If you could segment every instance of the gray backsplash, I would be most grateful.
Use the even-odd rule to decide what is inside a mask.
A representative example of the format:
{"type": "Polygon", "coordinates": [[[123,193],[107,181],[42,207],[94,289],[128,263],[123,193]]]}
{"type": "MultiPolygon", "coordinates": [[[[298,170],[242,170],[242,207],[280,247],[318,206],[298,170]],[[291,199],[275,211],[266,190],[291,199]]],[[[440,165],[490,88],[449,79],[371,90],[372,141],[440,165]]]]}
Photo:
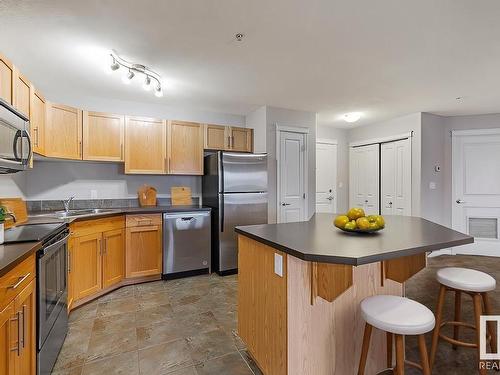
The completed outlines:
{"type": "MultiPolygon", "coordinates": [[[[139,207],[139,202],[137,198],[133,198],[129,199],[76,199],[71,202],[70,209],[102,208],[114,208],[135,207],[139,207]]],[[[64,208],[62,201],[58,200],[29,200],[27,203],[27,208],[29,212],[44,211],[63,210],[64,208]]],[[[171,206],[171,198],[157,198],[157,206],[171,206]]],[[[193,197],[192,199],[194,205],[199,205],[199,197],[193,197]]]]}

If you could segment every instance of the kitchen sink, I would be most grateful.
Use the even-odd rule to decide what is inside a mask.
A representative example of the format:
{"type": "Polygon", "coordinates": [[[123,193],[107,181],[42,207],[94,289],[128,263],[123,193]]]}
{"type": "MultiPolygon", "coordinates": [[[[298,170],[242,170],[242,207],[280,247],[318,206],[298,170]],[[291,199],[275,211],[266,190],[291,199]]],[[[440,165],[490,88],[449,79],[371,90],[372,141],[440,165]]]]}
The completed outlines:
{"type": "Polygon", "coordinates": [[[46,216],[53,217],[61,219],[78,217],[82,216],[86,216],[109,213],[116,212],[118,211],[115,209],[96,209],[81,209],[65,211],[58,211],[40,215],[38,216],[46,216]]]}

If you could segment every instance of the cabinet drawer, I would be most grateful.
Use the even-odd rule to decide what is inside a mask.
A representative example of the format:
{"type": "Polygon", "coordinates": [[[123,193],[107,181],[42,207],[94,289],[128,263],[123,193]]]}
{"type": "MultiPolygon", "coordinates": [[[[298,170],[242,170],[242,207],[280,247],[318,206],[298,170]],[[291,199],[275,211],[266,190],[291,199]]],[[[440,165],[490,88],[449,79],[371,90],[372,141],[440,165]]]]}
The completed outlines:
{"type": "Polygon", "coordinates": [[[0,278],[0,309],[7,305],[9,303],[28,285],[30,281],[34,279],[36,270],[35,265],[35,255],[31,255],[6,274],[0,278]]]}
{"type": "Polygon", "coordinates": [[[161,225],[162,223],[162,218],[161,214],[143,214],[141,215],[127,215],[126,220],[126,227],[151,226],[154,225],[161,225]]]}
{"type": "Polygon", "coordinates": [[[88,219],[83,219],[70,224],[70,230],[73,237],[79,237],[102,232],[124,228],[125,226],[125,220],[124,215],[118,215],[109,217],[88,219]]]}

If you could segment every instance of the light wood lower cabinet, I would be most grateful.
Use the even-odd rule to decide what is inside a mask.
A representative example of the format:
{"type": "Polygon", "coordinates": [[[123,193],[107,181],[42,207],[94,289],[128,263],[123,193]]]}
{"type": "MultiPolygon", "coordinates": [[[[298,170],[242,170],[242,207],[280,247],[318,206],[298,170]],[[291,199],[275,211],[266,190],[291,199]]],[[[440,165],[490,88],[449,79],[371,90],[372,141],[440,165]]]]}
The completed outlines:
{"type": "Polygon", "coordinates": [[[102,233],[103,245],[102,268],[102,283],[103,288],[106,288],[116,284],[125,278],[125,238],[124,229],[117,229],[115,230],[109,231],[102,233]]]}
{"type": "Polygon", "coordinates": [[[50,157],[82,160],[82,111],[72,107],[46,102],[46,109],[45,134],[45,155],[50,157]]]}
{"type": "Polygon", "coordinates": [[[20,320],[19,322],[21,335],[20,339],[19,348],[18,364],[16,373],[20,375],[23,374],[36,374],[36,296],[35,289],[36,282],[34,278],[28,286],[21,291],[14,301],[14,306],[15,312],[20,320]]]}
{"type": "Polygon", "coordinates": [[[127,215],[126,242],[126,278],[135,278],[149,276],[160,275],[162,271],[162,221],[161,214],[153,214],[149,215],[127,215]]]}
{"type": "Polygon", "coordinates": [[[75,238],[74,245],[71,256],[73,264],[71,271],[73,294],[75,300],[81,299],[97,292],[101,289],[102,277],[101,247],[102,233],[95,233],[75,238]]]}
{"type": "Polygon", "coordinates": [[[124,161],[124,156],[125,116],[103,113],[83,111],[83,160],[104,161],[124,161]]]}
{"type": "Polygon", "coordinates": [[[17,318],[14,307],[14,302],[11,302],[0,311],[0,375],[10,375],[15,374],[16,360],[17,355],[16,351],[10,350],[17,346],[17,336],[18,332],[17,327],[17,321],[13,320],[17,318]]]}

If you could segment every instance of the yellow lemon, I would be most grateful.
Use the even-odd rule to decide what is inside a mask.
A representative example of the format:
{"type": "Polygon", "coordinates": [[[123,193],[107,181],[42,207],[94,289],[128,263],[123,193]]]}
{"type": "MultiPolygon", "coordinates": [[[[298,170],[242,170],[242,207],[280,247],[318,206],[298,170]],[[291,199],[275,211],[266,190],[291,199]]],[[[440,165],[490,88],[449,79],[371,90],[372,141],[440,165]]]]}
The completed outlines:
{"type": "Polygon", "coordinates": [[[339,228],[344,228],[346,224],[350,221],[348,217],[345,215],[340,215],[336,217],[334,221],[334,225],[339,228]]]}
{"type": "Polygon", "coordinates": [[[370,224],[369,220],[365,217],[361,217],[356,220],[357,227],[362,230],[365,230],[369,228],[370,224]]]}
{"type": "Polygon", "coordinates": [[[361,217],[365,217],[365,213],[363,209],[361,208],[352,208],[348,211],[347,216],[348,216],[350,220],[355,220],[361,217]]]}

